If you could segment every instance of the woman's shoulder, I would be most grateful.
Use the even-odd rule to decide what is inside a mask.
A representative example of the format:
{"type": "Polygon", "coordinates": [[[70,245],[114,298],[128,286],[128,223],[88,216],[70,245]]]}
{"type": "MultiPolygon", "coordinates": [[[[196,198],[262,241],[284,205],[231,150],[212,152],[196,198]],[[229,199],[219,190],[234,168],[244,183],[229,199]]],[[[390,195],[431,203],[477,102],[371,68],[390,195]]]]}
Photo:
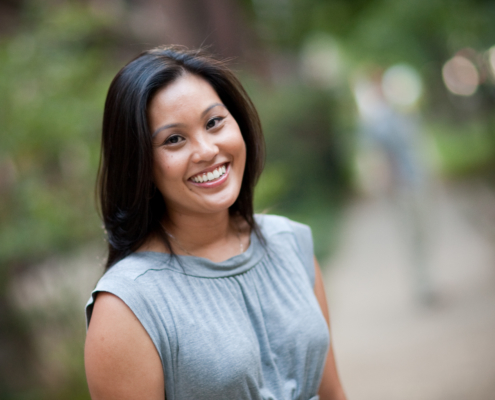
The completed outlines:
{"type": "Polygon", "coordinates": [[[163,254],[148,252],[138,252],[130,255],[121,260],[109,268],[98,281],[86,305],[86,321],[88,326],[91,318],[96,297],[99,292],[108,292],[120,298],[138,315],[141,309],[146,308],[147,293],[152,292],[159,281],[149,276],[151,271],[166,271],[169,264],[167,254],[163,254]]]}
{"type": "Polygon", "coordinates": [[[166,269],[169,264],[171,264],[170,255],[168,254],[149,251],[145,251],[141,252],[136,252],[129,255],[116,263],[108,269],[105,272],[101,279],[108,280],[120,279],[133,281],[143,276],[148,270],[166,269]]]}
{"type": "Polygon", "coordinates": [[[311,235],[311,230],[309,226],[292,220],[286,217],[277,215],[265,214],[256,214],[255,219],[261,230],[264,236],[267,238],[283,233],[288,233],[296,236],[297,237],[311,235]]]}
{"type": "Polygon", "coordinates": [[[256,215],[255,218],[267,242],[276,246],[280,252],[286,255],[291,254],[298,258],[305,267],[310,278],[312,285],[314,285],[315,274],[314,269],[314,250],[312,234],[311,230],[309,226],[278,215],[256,215]]]}
{"type": "Polygon", "coordinates": [[[92,320],[87,332],[85,348],[85,364],[89,388],[92,395],[101,398],[113,397],[124,398],[132,398],[144,396],[148,399],[160,399],[164,391],[164,382],[160,356],[150,336],[133,311],[125,302],[118,297],[110,293],[102,292],[95,301],[92,320]]]}

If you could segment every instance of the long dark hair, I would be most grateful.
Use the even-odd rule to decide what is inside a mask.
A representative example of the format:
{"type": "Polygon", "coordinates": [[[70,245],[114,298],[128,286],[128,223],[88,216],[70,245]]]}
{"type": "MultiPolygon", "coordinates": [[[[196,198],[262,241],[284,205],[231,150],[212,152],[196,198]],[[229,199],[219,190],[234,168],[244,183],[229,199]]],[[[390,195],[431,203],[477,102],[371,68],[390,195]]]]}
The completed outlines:
{"type": "Polygon", "coordinates": [[[241,84],[224,63],[199,50],[190,50],[178,46],[157,47],[142,53],[119,71],[111,83],[106,100],[103,120],[101,157],[97,186],[101,214],[106,231],[109,251],[105,268],[107,269],[139,248],[152,233],[157,234],[164,242],[169,250],[173,254],[170,242],[160,223],[167,215],[167,210],[161,194],[153,183],[152,176],[153,158],[151,136],[148,121],[148,105],[157,91],[173,82],[186,72],[194,74],[206,80],[213,88],[238,124],[246,145],[246,164],[239,196],[229,210],[230,215],[238,215],[245,219],[251,229],[262,240],[262,236],[253,216],[253,201],[254,187],[263,169],[265,152],[263,135],[257,111],[241,84]]]}

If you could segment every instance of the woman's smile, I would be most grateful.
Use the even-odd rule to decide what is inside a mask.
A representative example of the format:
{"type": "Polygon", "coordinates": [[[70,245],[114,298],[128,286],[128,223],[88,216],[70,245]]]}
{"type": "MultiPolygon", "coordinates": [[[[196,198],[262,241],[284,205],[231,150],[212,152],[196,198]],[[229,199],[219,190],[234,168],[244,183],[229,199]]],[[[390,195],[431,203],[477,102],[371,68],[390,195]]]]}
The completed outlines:
{"type": "Polygon", "coordinates": [[[189,179],[191,182],[201,187],[214,187],[226,181],[228,177],[229,167],[229,163],[224,163],[219,166],[215,166],[207,169],[195,175],[189,179]]]}
{"type": "Polygon", "coordinates": [[[196,75],[186,73],[175,81],[161,90],[152,98],[149,108],[150,129],[153,133],[154,179],[155,184],[163,196],[169,212],[192,213],[200,213],[225,212],[236,200],[240,192],[246,159],[246,148],[239,126],[210,84],[196,75]]]}

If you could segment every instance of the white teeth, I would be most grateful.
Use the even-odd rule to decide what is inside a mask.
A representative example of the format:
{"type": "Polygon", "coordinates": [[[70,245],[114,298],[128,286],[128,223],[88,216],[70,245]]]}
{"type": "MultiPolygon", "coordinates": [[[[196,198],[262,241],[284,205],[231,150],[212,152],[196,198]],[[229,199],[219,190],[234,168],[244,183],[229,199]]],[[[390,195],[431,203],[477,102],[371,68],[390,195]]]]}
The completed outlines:
{"type": "Polygon", "coordinates": [[[224,165],[220,167],[211,172],[206,173],[202,175],[198,175],[192,178],[192,182],[193,181],[197,183],[207,182],[218,178],[226,173],[226,166],[224,165]]]}

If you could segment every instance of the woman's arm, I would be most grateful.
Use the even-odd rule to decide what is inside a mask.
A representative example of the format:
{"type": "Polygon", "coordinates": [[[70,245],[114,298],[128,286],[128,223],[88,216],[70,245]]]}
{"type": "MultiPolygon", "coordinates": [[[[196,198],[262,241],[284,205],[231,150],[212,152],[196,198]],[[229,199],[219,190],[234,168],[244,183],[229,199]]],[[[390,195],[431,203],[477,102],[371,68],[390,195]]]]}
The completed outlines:
{"type": "MultiPolygon", "coordinates": [[[[321,383],[319,390],[319,395],[321,400],[346,400],[346,398],[338,375],[333,350],[333,345],[331,340],[327,356],[321,383]]],[[[330,325],[328,307],[321,272],[318,262],[315,257],[314,261],[315,263],[315,282],[314,291],[322,312],[330,329],[330,325]]]]}
{"type": "Polygon", "coordinates": [[[165,394],[163,372],[161,361],[157,351],[149,335],[134,314],[122,300],[108,292],[101,292],[97,296],[87,334],[85,348],[85,361],[86,375],[92,400],[164,400],[165,394]]]}

